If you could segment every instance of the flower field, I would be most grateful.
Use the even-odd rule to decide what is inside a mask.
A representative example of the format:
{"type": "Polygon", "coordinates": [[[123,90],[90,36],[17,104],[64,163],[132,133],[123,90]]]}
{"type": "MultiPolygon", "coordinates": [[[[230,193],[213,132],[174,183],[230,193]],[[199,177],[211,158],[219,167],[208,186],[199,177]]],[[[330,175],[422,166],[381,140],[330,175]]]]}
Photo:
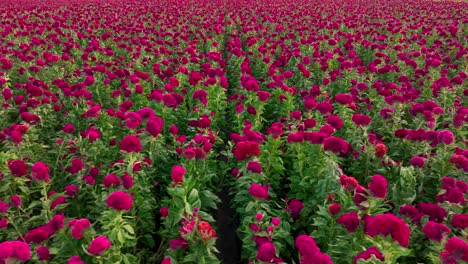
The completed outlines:
{"type": "Polygon", "coordinates": [[[100,263],[296,263],[307,264],[420,263],[451,264],[468,262],[468,1],[390,0],[150,0],[146,1],[106,0],[2,0],[0,10],[0,263],[100,263]]]}

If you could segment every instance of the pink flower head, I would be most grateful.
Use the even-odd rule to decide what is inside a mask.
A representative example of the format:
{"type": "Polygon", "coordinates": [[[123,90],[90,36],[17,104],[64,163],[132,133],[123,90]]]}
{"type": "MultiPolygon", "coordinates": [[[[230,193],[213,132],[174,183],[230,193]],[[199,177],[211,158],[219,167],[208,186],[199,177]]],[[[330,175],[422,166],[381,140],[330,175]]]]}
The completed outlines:
{"type": "Polygon", "coordinates": [[[348,232],[353,232],[359,227],[360,221],[358,216],[356,212],[352,212],[341,215],[337,220],[337,222],[345,227],[348,232]]]}
{"type": "Polygon", "coordinates": [[[270,263],[276,258],[276,248],[274,244],[270,242],[265,242],[267,243],[263,243],[259,248],[256,257],[258,261],[270,263]]]}
{"type": "Polygon", "coordinates": [[[27,174],[28,172],[28,165],[22,160],[11,160],[9,161],[8,162],[8,167],[10,171],[13,175],[17,177],[21,177],[27,174]]]}
{"type": "Polygon", "coordinates": [[[254,141],[243,141],[238,143],[237,143],[236,147],[233,149],[233,153],[237,160],[239,161],[248,159],[249,157],[256,156],[260,155],[259,143],[254,141]]]}
{"type": "Polygon", "coordinates": [[[453,216],[451,220],[451,223],[454,228],[467,229],[468,227],[468,214],[457,214],[453,216]]]}
{"type": "Polygon", "coordinates": [[[453,237],[449,239],[445,245],[445,251],[441,252],[440,253],[440,260],[441,260],[443,264],[456,264],[460,260],[464,261],[464,262],[468,261],[468,243],[461,239],[457,237],[453,237]]]}
{"type": "Polygon", "coordinates": [[[387,180],[382,176],[378,174],[377,174],[371,177],[371,183],[368,185],[370,193],[376,197],[377,198],[385,198],[387,193],[387,180]]]}
{"type": "Polygon", "coordinates": [[[373,237],[380,235],[386,236],[391,235],[392,239],[397,242],[404,247],[408,247],[409,244],[410,230],[409,228],[403,220],[390,213],[383,214],[377,215],[373,217],[369,217],[365,222],[365,233],[373,237]]]}
{"type": "Polygon", "coordinates": [[[50,182],[50,180],[49,176],[50,170],[45,163],[41,162],[37,162],[32,166],[31,171],[31,173],[32,179],[40,181],[50,182]]]}
{"type": "Polygon", "coordinates": [[[129,194],[126,193],[122,191],[116,191],[109,195],[105,204],[109,207],[114,209],[118,211],[125,210],[123,211],[128,211],[132,208],[133,201],[129,194]]]}
{"type": "Polygon", "coordinates": [[[38,256],[39,260],[48,260],[50,256],[50,254],[49,249],[45,246],[41,246],[36,249],[36,252],[38,256]]]}
{"type": "Polygon", "coordinates": [[[120,142],[120,149],[127,152],[135,152],[137,153],[141,151],[142,147],[139,137],[132,135],[127,135],[127,136],[123,138],[120,142]]]}
{"type": "Polygon", "coordinates": [[[255,161],[250,161],[247,165],[247,171],[255,173],[260,173],[262,172],[262,168],[259,162],[255,161]]]}
{"type": "Polygon", "coordinates": [[[99,236],[92,240],[92,241],[88,248],[88,252],[93,255],[101,256],[105,250],[106,251],[111,245],[111,243],[106,236],[99,236]]]}
{"type": "Polygon", "coordinates": [[[450,232],[450,228],[443,224],[437,223],[432,221],[428,221],[422,230],[426,237],[427,238],[434,241],[441,242],[443,238],[449,234],[450,232]]]}
{"type": "Polygon", "coordinates": [[[297,199],[292,199],[288,202],[288,207],[287,205],[286,210],[290,212],[293,219],[297,219],[300,215],[301,212],[304,207],[303,202],[297,199]]]}
{"type": "Polygon", "coordinates": [[[80,239],[83,238],[84,232],[86,230],[90,228],[91,224],[89,220],[85,218],[83,219],[77,219],[71,220],[68,224],[69,227],[72,227],[71,232],[71,236],[76,239],[80,239]]]}
{"type": "Polygon", "coordinates": [[[358,126],[366,126],[370,124],[371,120],[372,119],[368,116],[363,114],[353,114],[352,119],[353,122],[358,126]]]}
{"type": "Polygon", "coordinates": [[[429,220],[432,221],[439,223],[442,223],[448,214],[446,210],[438,205],[439,204],[431,203],[419,203],[417,206],[418,210],[423,214],[429,216],[429,220]]]}
{"type": "Polygon", "coordinates": [[[171,173],[171,177],[174,182],[177,183],[181,183],[183,182],[183,178],[186,173],[186,171],[184,167],[179,165],[175,165],[172,169],[171,173]]]}
{"type": "Polygon", "coordinates": [[[253,196],[254,198],[265,199],[265,200],[269,199],[268,191],[269,187],[268,185],[264,186],[254,183],[250,185],[249,190],[249,194],[253,196]]]}
{"type": "Polygon", "coordinates": [[[383,254],[375,247],[369,247],[366,251],[359,253],[354,259],[354,264],[357,264],[360,259],[366,261],[368,260],[373,256],[379,260],[383,262],[385,261],[383,254]]]}
{"type": "Polygon", "coordinates": [[[315,240],[311,237],[307,235],[299,235],[295,240],[295,245],[298,249],[299,252],[301,256],[312,256],[319,252],[320,251],[316,244],[315,240]]]}
{"type": "Polygon", "coordinates": [[[348,144],[344,139],[337,137],[329,137],[325,139],[323,143],[323,149],[326,151],[330,151],[334,153],[339,153],[346,154],[348,150],[348,144]]]}
{"type": "Polygon", "coordinates": [[[7,241],[0,243],[0,260],[4,260],[10,258],[16,258],[20,261],[25,262],[29,260],[31,256],[31,251],[29,246],[27,243],[20,241],[7,241]]]}
{"type": "Polygon", "coordinates": [[[341,205],[337,203],[332,203],[334,204],[329,205],[328,209],[331,215],[333,216],[337,214],[341,209],[341,205]]]}

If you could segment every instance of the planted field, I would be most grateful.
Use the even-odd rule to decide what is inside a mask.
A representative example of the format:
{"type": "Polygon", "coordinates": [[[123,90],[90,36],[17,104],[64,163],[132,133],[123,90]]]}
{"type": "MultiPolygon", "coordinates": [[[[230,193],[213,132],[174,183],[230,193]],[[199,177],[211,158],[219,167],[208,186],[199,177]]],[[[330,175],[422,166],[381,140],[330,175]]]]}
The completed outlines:
{"type": "Polygon", "coordinates": [[[160,0],[138,1],[112,0],[3,0],[0,5],[0,263],[126,263],[312,263],[425,263],[452,264],[468,262],[468,76],[468,3],[463,1],[277,0],[160,0]]]}

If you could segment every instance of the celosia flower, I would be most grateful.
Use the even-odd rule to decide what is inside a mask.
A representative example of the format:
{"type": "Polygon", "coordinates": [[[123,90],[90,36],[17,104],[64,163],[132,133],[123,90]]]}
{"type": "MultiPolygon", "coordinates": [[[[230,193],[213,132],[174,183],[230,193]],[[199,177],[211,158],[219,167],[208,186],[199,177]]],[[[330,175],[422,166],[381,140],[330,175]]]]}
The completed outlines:
{"type": "Polygon", "coordinates": [[[362,114],[353,114],[352,119],[353,122],[358,126],[367,126],[371,122],[371,118],[369,116],[362,114]]]}
{"type": "Polygon", "coordinates": [[[176,183],[181,183],[183,182],[183,178],[186,172],[185,168],[184,167],[179,165],[175,165],[172,169],[171,174],[171,179],[176,183]]]}
{"type": "Polygon", "coordinates": [[[71,232],[71,236],[76,239],[80,239],[83,238],[84,232],[85,231],[90,228],[91,224],[89,220],[85,218],[83,219],[77,219],[71,220],[68,224],[69,227],[72,227],[71,232]]]}
{"type": "Polygon", "coordinates": [[[443,224],[437,223],[432,221],[428,221],[422,230],[426,237],[427,238],[434,241],[441,242],[444,237],[450,233],[450,228],[443,224]]]}
{"type": "Polygon", "coordinates": [[[116,191],[109,195],[106,202],[107,206],[114,209],[118,211],[125,210],[123,211],[128,211],[131,209],[133,202],[132,198],[127,193],[120,191],[116,191]]]}
{"type": "Polygon", "coordinates": [[[20,241],[7,241],[0,243],[0,260],[5,260],[9,258],[16,258],[20,261],[25,262],[29,260],[31,256],[31,251],[29,246],[27,243],[20,241]]]}
{"type": "Polygon", "coordinates": [[[382,176],[378,174],[372,176],[371,181],[368,186],[369,188],[370,193],[377,198],[385,198],[387,193],[387,180],[382,176]]]}
{"type": "Polygon", "coordinates": [[[17,177],[21,177],[27,174],[28,172],[28,165],[22,160],[11,160],[9,161],[8,162],[8,167],[10,171],[13,175],[17,177]]]}
{"type": "Polygon", "coordinates": [[[341,153],[346,154],[348,150],[348,144],[344,139],[336,137],[329,137],[325,139],[323,143],[323,147],[325,151],[331,151],[334,153],[341,153]]]}
{"type": "Polygon", "coordinates": [[[345,227],[348,232],[353,232],[358,228],[360,223],[359,218],[356,212],[352,212],[341,215],[337,220],[337,222],[345,227]]]}
{"type": "Polygon", "coordinates": [[[250,161],[247,165],[247,171],[249,171],[255,173],[260,173],[262,172],[262,168],[259,162],[255,161],[250,161]]]}
{"type": "Polygon", "coordinates": [[[410,205],[408,205],[400,207],[399,215],[400,214],[409,218],[415,224],[420,225],[422,215],[414,206],[410,205]]]}
{"type": "Polygon", "coordinates": [[[468,243],[461,239],[457,237],[453,237],[449,239],[445,245],[445,251],[441,252],[440,253],[440,260],[441,260],[443,264],[456,264],[460,260],[464,261],[464,262],[468,261],[468,243]]]}
{"type": "Polygon", "coordinates": [[[452,217],[451,222],[452,226],[455,228],[465,229],[468,228],[468,214],[456,214],[452,217]]]}
{"type": "Polygon", "coordinates": [[[31,171],[31,173],[32,179],[40,181],[50,182],[50,180],[49,176],[50,170],[45,163],[41,162],[37,162],[32,166],[31,171]]]}
{"type": "Polygon", "coordinates": [[[390,213],[377,215],[373,217],[369,217],[364,221],[365,225],[365,233],[373,237],[380,235],[386,236],[391,235],[392,239],[397,242],[404,247],[408,247],[409,244],[410,230],[409,228],[403,220],[390,213]]]}
{"type": "Polygon", "coordinates": [[[250,185],[249,190],[249,194],[253,196],[254,198],[265,199],[269,199],[268,191],[269,187],[268,185],[264,186],[254,183],[250,185]]]}
{"type": "Polygon", "coordinates": [[[301,212],[304,207],[303,203],[300,200],[296,199],[292,199],[288,202],[288,207],[287,205],[286,210],[290,212],[293,219],[297,219],[300,215],[301,212]]]}
{"type": "Polygon", "coordinates": [[[439,223],[442,223],[448,214],[446,210],[438,205],[434,203],[419,203],[417,206],[418,210],[423,214],[429,216],[429,220],[432,221],[439,223]]]}
{"type": "Polygon", "coordinates": [[[127,135],[127,136],[123,138],[120,142],[120,149],[127,152],[135,152],[137,153],[141,151],[142,147],[139,137],[132,135],[127,135]]]}
{"type": "Polygon", "coordinates": [[[372,255],[379,260],[383,262],[385,261],[385,259],[381,252],[375,247],[370,247],[366,249],[366,251],[359,253],[354,259],[354,264],[357,264],[360,259],[361,259],[365,261],[369,260],[372,256],[372,255]]]}
{"type": "Polygon", "coordinates": [[[105,176],[103,180],[103,185],[107,188],[108,188],[113,185],[115,187],[121,186],[120,185],[120,181],[116,174],[109,174],[105,176]]]}
{"type": "Polygon", "coordinates": [[[16,195],[14,195],[10,197],[10,201],[12,206],[15,207],[20,207],[22,205],[22,201],[20,196],[16,195]]]}
{"type": "Polygon", "coordinates": [[[341,209],[341,205],[337,203],[332,203],[334,204],[329,205],[328,209],[331,215],[333,216],[337,214],[341,209]]]}
{"type": "Polygon", "coordinates": [[[410,159],[410,163],[412,166],[421,168],[423,167],[425,162],[423,158],[419,156],[415,156],[410,159]]]}
{"type": "Polygon", "coordinates": [[[99,236],[95,238],[94,238],[88,248],[88,252],[93,255],[101,256],[103,253],[105,251],[110,248],[111,244],[111,243],[106,236],[99,236]]]}
{"type": "Polygon", "coordinates": [[[252,141],[243,141],[238,143],[237,143],[236,147],[233,149],[233,153],[237,160],[239,161],[248,159],[249,157],[256,156],[260,155],[259,143],[252,141]]]}
{"type": "Polygon", "coordinates": [[[165,207],[161,207],[160,212],[161,216],[165,218],[166,217],[169,215],[169,211],[168,207],[164,206],[165,207]]]}
{"type": "Polygon", "coordinates": [[[37,248],[36,251],[39,260],[48,260],[50,256],[50,254],[49,249],[45,246],[41,246],[37,248]]]}
{"type": "Polygon", "coordinates": [[[387,152],[387,148],[385,144],[380,143],[375,145],[375,153],[376,157],[381,158],[385,156],[387,152]]]}
{"type": "Polygon", "coordinates": [[[264,243],[260,246],[256,255],[257,260],[264,262],[271,263],[276,257],[276,248],[274,244],[270,242],[265,242],[267,243],[264,243]]]}
{"type": "Polygon", "coordinates": [[[200,234],[200,236],[205,242],[208,241],[208,240],[216,237],[216,233],[215,231],[208,222],[204,221],[200,221],[198,224],[198,230],[200,234]]]}

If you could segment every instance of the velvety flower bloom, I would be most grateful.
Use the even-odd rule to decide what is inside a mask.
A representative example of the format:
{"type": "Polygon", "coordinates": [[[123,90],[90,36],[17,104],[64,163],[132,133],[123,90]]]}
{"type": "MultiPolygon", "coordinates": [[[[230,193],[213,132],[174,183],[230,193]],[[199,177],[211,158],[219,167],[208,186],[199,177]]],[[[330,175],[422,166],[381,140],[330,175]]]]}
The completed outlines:
{"type": "Polygon", "coordinates": [[[163,259],[161,263],[162,264],[171,264],[171,258],[167,257],[163,259]]]}
{"type": "Polygon", "coordinates": [[[25,242],[39,244],[43,242],[49,238],[50,231],[46,228],[42,226],[31,230],[24,236],[25,242]]]}
{"type": "Polygon", "coordinates": [[[17,195],[12,195],[10,198],[11,205],[14,207],[17,207],[21,206],[22,202],[21,197],[17,195]]]}
{"type": "Polygon", "coordinates": [[[76,239],[81,239],[83,236],[85,231],[89,229],[91,225],[90,221],[88,219],[84,218],[85,219],[77,219],[71,220],[68,224],[69,227],[72,227],[71,232],[71,236],[76,239]]]}
{"type": "Polygon", "coordinates": [[[169,211],[168,207],[164,206],[165,207],[161,207],[160,212],[160,213],[162,217],[167,217],[169,215],[169,211]]]}
{"type": "Polygon", "coordinates": [[[341,118],[337,115],[332,115],[328,117],[326,121],[327,121],[327,123],[331,125],[334,129],[341,129],[343,126],[343,122],[341,118]]]}
{"type": "Polygon", "coordinates": [[[249,157],[256,156],[260,155],[259,143],[254,141],[242,141],[238,143],[237,143],[235,149],[234,147],[233,153],[237,160],[239,161],[248,159],[249,157]]]}
{"type": "Polygon", "coordinates": [[[307,235],[299,235],[295,240],[295,245],[298,249],[299,252],[301,256],[312,256],[319,252],[320,251],[316,244],[315,240],[311,237],[307,235]]]}
{"type": "Polygon", "coordinates": [[[432,221],[428,221],[422,230],[426,237],[427,238],[434,241],[441,242],[444,237],[450,233],[450,228],[443,224],[437,223],[432,221]]]}
{"type": "Polygon", "coordinates": [[[125,123],[128,129],[135,129],[141,124],[142,120],[141,116],[138,114],[134,112],[127,112],[125,115],[125,123]]]}
{"type": "Polygon", "coordinates": [[[410,163],[412,166],[422,168],[424,166],[425,162],[423,158],[419,156],[415,156],[410,159],[410,163]]]}
{"type": "Polygon", "coordinates": [[[268,185],[264,186],[254,183],[250,185],[249,190],[249,194],[253,196],[254,198],[263,199],[269,199],[268,191],[269,187],[268,185]]]}
{"type": "Polygon", "coordinates": [[[334,204],[329,205],[328,209],[331,215],[333,216],[337,214],[341,209],[341,205],[337,203],[332,203],[334,204]]]}
{"type": "Polygon", "coordinates": [[[452,226],[455,228],[465,229],[468,228],[468,214],[456,214],[452,217],[451,222],[452,226]]]}
{"type": "Polygon", "coordinates": [[[341,215],[337,220],[337,222],[345,227],[348,232],[353,232],[359,227],[360,221],[357,212],[351,212],[341,215]]]}
{"type": "Polygon", "coordinates": [[[255,173],[260,173],[262,172],[262,168],[259,162],[255,161],[250,161],[247,165],[247,171],[255,173]]]}
{"type": "Polygon", "coordinates": [[[50,209],[53,210],[59,205],[66,203],[66,197],[62,196],[57,197],[54,201],[53,200],[50,206],[50,209]]]}
{"type": "Polygon", "coordinates": [[[200,236],[205,242],[213,238],[216,238],[216,233],[215,231],[209,223],[205,221],[200,221],[198,224],[198,230],[200,234],[200,236]]]}
{"type": "Polygon", "coordinates": [[[0,201],[0,213],[2,214],[6,214],[8,210],[10,207],[11,206],[7,203],[2,201],[0,201]]]}
{"type": "Polygon", "coordinates": [[[387,152],[387,148],[386,145],[380,143],[375,145],[375,153],[376,157],[381,158],[385,156],[387,152]]]}
{"type": "Polygon", "coordinates": [[[288,202],[288,207],[287,205],[286,210],[290,212],[293,219],[297,219],[300,215],[301,212],[304,207],[303,202],[297,199],[292,199],[288,202]]]}
{"type": "Polygon", "coordinates": [[[301,260],[301,264],[333,264],[333,262],[330,256],[322,252],[317,252],[317,253],[309,257],[303,257],[301,260]]]}
{"type": "Polygon", "coordinates": [[[80,257],[81,256],[73,256],[68,260],[67,264],[84,264],[86,263],[82,261],[80,257]]]}
{"type": "Polygon", "coordinates": [[[9,161],[8,162],[8,167],[10,171],[13,175],[17,177],[21,177],[27,174],[28,172],[28,165],[22,160],[11,160],[9,161]]]}
{"type": "Polygon", "coordinates": [[[399,215],[400,214],[409,218],[415,224],[420,225],[421,219],[423,215],[413,206],[411,205],[408,205],[400,207],[399,215]]]}
{"type": "Polygon", "coordinates": [[[66,124],[63,128],[62,130],[66,133],[69,134],[71,134],[75,132],[75,127],[71,124],[66,124]]]}
{"type": "Polygon", "coordinates": [[[103,253],[105,251],[110,248],[111,244],[111,243],[106,236],[99,236],[95,238],[94,238],[88,248],[88,252],[93,255],[101,256],[103,253]]]}
{"type": "Polygon", "coordinates": [[[368,185],[370,193],[375,197],[378,198],[385,198],[387,193],[387,180],[382,176],[378,174],[377,174],[371,177],[371,183],[368,185]]]}
{"type": "Polygon", "coordinates": [[[0,218],[0,230],[2,230],[8,227],[8,219],[6,218],[0,218]]]}
{"type": "Polygon", "coordinates": [[[325,139],[323,143],[323,149],[326,151],[331,151],[334,153],[341,153],[346,154],[348,150],[348,145],[346,141],[344,139],[336,137],[329,137],[325,139]]]}
{"type": "Polygon", "coordinates": [[[368,260],[373,256],[384,263],[385,259],[381,252],[375,247],[370,247],[366,249],[366,251],[359,253],[354,259],[354,264],[357,264],[360,259],[364,260],[364,261],[368,260]]]}
{"type": "Polygon", "coordinates": [[[38,256],[39,260],[48,260],[50,256],[50,254],[49,249],[45,246],[41,246],[36,249],[36,252],[38,256]]]}
{"type": "Polygon", "coordinates": [[[68,185],[64,187],[64,191],[67,196],[72,198],[76,197],[77,193],[78,195],[79,187],[75,185],[68,185]]]}
{"type": "Polygon", "coordinates": [[[50,170],[45,163],[41,162],[37,162],[32,166],[31,171],[31,173],[32,179],[40,181],[50,182],[50,180],[49,176],[50,170]]]}
{"type": "Polygon", "coordinates": [[[135,152],[137,153],[141,151],[142,147],[139,137],[132,135],[127,135],[127,136],[123,138],[120,142],[120,149],[127,152],[135,152]]]}
{"type": "Polygon", "coordinates": [[[304,141],[304,139],[302,135],[302,133],[298,132],[297,133],[293,133],[288,135],[287,138],[287,142],[290,143],[300,143],[304,141]]]}
{"type": "Polygon", "coordinates": [[[336,94],[334,98],[337,103],[344,105],[348,105],[352,103],[353,103],[353,98],[351,94],[336,94]]]}
{"type": "Polygon", "coordinates": [[[120,181],[116,174],[109,174],[105,176],[103,180],[103,185],[107,188],[108,188],[113,185],[115,187],[121,186],[120,185],[120,181]]]}
{"type": "Polygon", "coordinates": [[[343,174],[343,175],[340,176],[340,183],[343,188],[348,191],[354,191],[359,185],[358,181],[353,177],[348,176],[343,174]]]}
{"type": "Polygon", "coordinates": [[[256,257],[259,261],[271,263],[276,257],[276,248],[274,244],[270,242],[265,242],[267,243],[263,243],[259,248],[256,257]]]}
{"type": "Polygon", "coordinates": [[[372,119],[368,116],[363,114],[353,114],[352,119],[353,122],[358,126],[366,126],[370,124],[371,120],[372,119]]]}
{"type": "Polygon", "coordinates": [[[432,221],[439,223],[442,223],[448,214],[446,210],[438,205],[434,203],[418,203],[417,208],[422,214],[427,215],[429,216],[429,220],[432,221]]]}
{"type": "Polygon", "coordinates": [[[7,241],[0,243],[0,260],[4,260],[10,258],[16,258],[20,261],[25,262],[29,260],[31,256],[31,251],[29,246],[27,243],[20,241],[7,241]]]}
{"type": "Polygon", "coordinates": [[[457,237],[453,237],[449,239],[445,245],[445,251],[440,252],[440,260],[441,260],[443,264],[454,264],[458,263],[460,262],[457,262],[461,260],[465,262],[468,261],[468,243],[461,239],[457,237]]]}
{"type": "Polygon", "coordinates": [[[68,170],[70,173],[75,174],[82,170],[84,167],[84,165],[80,158],[73,158],[71,162],[71,166],[68,170]]]}
{"type": "Polygon", "coordinates": [[[159,135],[163,128],[163,119],[162,119],[158,117],[153,117],[147,121],[146,129],[148,133],[150,133],[153,137],[157,137],[159,135]]]}
{"type": "Polygon", "coordinates": [[[134,185],[133,179],[128,173],[124,173],[121,177],[123,187],[128,190],[129,189],[134,185]]]}
{"type": "Polygon", "coordinates": [[[171,173],[171,177],[174,182],[177,183],[181,183],[183,182],[183,178],[186,172],[185,168],[184,167],[179,165],[175,165],[172,169],[171,173]]]}
{"type": "Polygon", "coordinates": [[[397,242],[404,247],[408,247],[409,244],[410,230],[409,228],[403,220],[390,213],[385,213],[387,214],[382,214],[368,217],[365,222],[365,233],[373,237],[380,235],[386,236],[391,235],[392,239],[397,242]]]}
{"type": "Polygon", "coordinates": [[[369,195],[368,192],[365,187],[364,187],[360,185],[357,188],[356,186],[354,197],[353,197],[355,204],[359,206],[363,209],[364,209],[368,208],[362,205],[361,204],[369,199],[366,197],[369,195]]]}
{"type": "Polygon", "coordinates": [[[128,211],[132,208],[133,201],[129,194],[126,193],[121,191],[116,191],[109,195],[106,201],[106,205],[111,208],[112,208],[118,211],[125,210],[123,211],[128,211]]]}
{"type": "Polygon", "coordinates": [[[444,130],[439,132],[438,137],[439,141],[447,145],[451,144],[454,140],[454,136],[452,132],[448,130],[444,130]]]}

